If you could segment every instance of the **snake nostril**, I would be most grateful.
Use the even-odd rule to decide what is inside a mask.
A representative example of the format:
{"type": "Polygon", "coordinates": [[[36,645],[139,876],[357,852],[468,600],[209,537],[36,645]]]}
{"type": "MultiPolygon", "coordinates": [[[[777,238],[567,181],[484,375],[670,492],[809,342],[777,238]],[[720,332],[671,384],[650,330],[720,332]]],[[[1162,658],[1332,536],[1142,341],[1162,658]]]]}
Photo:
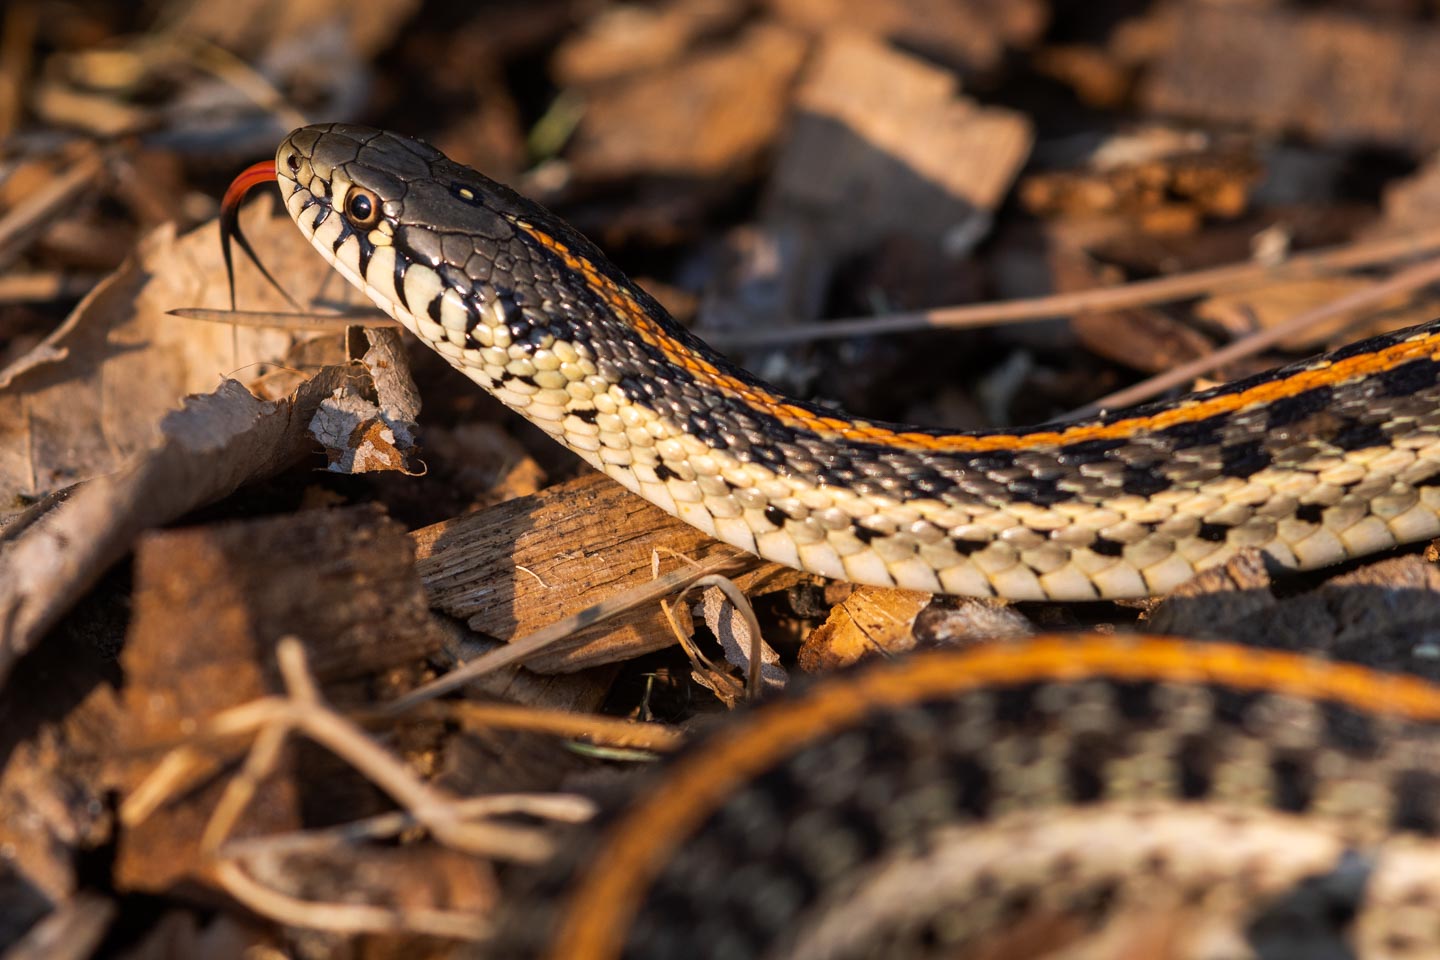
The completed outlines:
{"type": "Polygon", "coordinates": [[[288,155],[286,163],[292,173],[298,172],[300,165],[300,161],[297,155],[292,153],[288,155]]]}

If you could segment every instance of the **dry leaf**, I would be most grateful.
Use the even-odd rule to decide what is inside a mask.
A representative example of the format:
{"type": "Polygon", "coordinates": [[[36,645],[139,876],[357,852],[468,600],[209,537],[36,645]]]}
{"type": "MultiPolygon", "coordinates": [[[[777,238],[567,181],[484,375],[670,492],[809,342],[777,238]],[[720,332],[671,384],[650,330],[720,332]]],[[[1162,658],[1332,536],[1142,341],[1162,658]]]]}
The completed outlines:
{"type": "MultiPolygon", "coordinates": [[[[0,514],[15,511],[59,489],[117,469],[128,458],[159,441],[158,423],[188,395],[210,393],[227,376],[256,382],[288,356],[297,336],[275,328],[232,326],[173,317],[165,311],[180,307],[228,308],[229,300],[216,225],[212,222],[178,238],[169,224],[149,233],[129,262],[99,285],[43,343],[0,373],[0,514]]],[[[331,272],[290,221],[259,204],[244,217],[245,230],[281,284],[298,298],[313,295],[331,272]]],[[[253,266],[237,263],[237,301],[243,309],[290,310],[281,296],[265,283],[253,266]]]]}
{"type": "MultiPolygon", "coordinates": [[[[1195,307],[1195,314],[1238,336],[1278,326],[1299,314],[1327,305],[1343,297],[1374,286],[1374,280],[1366,277],[1342,277],[1309,278],[1269,283],[1257,288],[1212,296],[1195,307]]],[[[1373,319],[1360,328],[1355,328],[1355,313],[1345,314],[1315,325],[1302,333],[1281,341],[1280,347],[1290,350],[1318,349],[1342,332],[1347,341],[1429,319],[1429,313],[1424,316],[1392,315],[1410,299],[1407,294],[1393,297],[1381,304],[1367,307],[1363,312],[1373,319]]]]}
{"type": "Polygon", "coordinates": [[[362,337],[368,337],[370,345],[362,360],[371,375],[369,385],[348,379],[323,401],[310,424],[310,433],[325,447],[330,471],[340,473],[395,471],[417,476],[424,472],[410,467],[407,457],[414,451],[420,400],[418,390],[413,383],[398,330],[380,328],[358,331],[362,337]],[[369,399],[372,388],[375,400],[369,399]]]}

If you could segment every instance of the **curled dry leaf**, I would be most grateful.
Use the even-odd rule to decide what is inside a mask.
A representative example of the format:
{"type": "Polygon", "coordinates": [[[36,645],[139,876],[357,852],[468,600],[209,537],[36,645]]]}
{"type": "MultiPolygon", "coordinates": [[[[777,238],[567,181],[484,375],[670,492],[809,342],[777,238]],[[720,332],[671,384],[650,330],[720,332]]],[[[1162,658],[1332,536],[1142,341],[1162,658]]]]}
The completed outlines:
{"type": "Polygon", "coordinates": [[[21,531],[0,546],[0,681],[16,658],[32,646],[109,566],[125,554],[140,531],[170,521],[196,507],[223,497],[243,484],[278,472],[310,451],[312,442],[305,429],[319,404],[350,372],[344,367],[328,367],[289,398],[279,401],[260,401],[238,383],[227,379],[214,394],[190,398],[183,409],[163,419],[160,443],[131,459],[122,470],[89,482],[39,516],[13,525],[21,531]]]}
{"type": "MultiPolygon", "coordinates": [[[[753,612],[742,611],[720,587],[710,586],[704,590],[695,612],[701,614],[707,626],[719,642],[727,663],[738,670],[741,677],[750,676],[752,653],[758,641],[761,657],[760,678],[762,695],[781,692],[788,683],[789,678],[777,652],[755,632],[756,621],[753,612]]],[[[728,705],[733,706],[732,684],[728,675],[723,678],[713,675],[717,672],[697,664],[691,675],[697,682],[711,690],[728,705]]],[[[744,689],[740,686],[733,689],[737,692],[744,689]]]]}
{"type": "Polygon", "coordinates": [[[424,473],[409,466],[407,457],[414,451],[420,396],[411,377],[398,330],[380,328],[359,331],[370,343],[362,360],[369,372],[375,400],[356,380],[348,380],[322,402],[310,425],[310,432],[325,448],[330,471],[341,473],[396,471],[412,475],[424,473]]]}
{"type": "Polygon", "coordinates": [[[404,445],[375,405],[346,386],[342,386],[322,402],[309,427],[310,434],[325,447],[329,471],[346,474],[393,471],[416,475],[420,472],[407,468],[404,445]]]}

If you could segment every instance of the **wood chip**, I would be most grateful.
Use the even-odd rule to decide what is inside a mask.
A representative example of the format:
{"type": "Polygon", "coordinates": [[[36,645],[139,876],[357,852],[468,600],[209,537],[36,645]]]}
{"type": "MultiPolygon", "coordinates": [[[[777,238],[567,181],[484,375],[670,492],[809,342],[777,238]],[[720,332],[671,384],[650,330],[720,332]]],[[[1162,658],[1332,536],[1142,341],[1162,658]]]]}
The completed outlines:
{"type": "Polygon", "coordinates": [[[1389,23],[1327,12],[1306,13],[1290,7],[1265,8],[1194,3],[1179,6],[1167,50],[1155,66],[1141,97],[1152,110],[1217,123],[1299,133],[1327,142],[1367,141],[1409,147],[1432,147],[1440,143],[1440,28],[1397,19],[1389,23]]]}
{"type": "MultiPolygon", "coordinates": [[[[674,569],[677,556],[696,561],[749,557],[674,519],[600,474],[588,473],[576,480],[414,532],[418,569],[434,608],[467,621],[473,629],[503,640],[513,640],[652,579],[652,557],[658,550],[663,570],[674,569]]],[[[568,653],[540,655],[526,664],[541,672],[568,671],[625,659],[675,643],[658,605],[647,605],[576,636],[568,653]]],[[[785,589],[807,576],[754,558],[751,571],[733,578],[748,592],[785,589]]]]}
{"type": "MultiPolygon", "coordinates": [[[[372,507],[334,511],[313,511],[271,519],[155,533],[143,538],[136,551],[134,613],[121,661],[125,672],[126,737],[136,753],[181,742],[191,730],[220,711],[282,690],[273,654],[277,640],[287,635],[299,638],[321,683],[363,676],[421,659],[439,648],[441,636],[430,615],[413,568],[413,547],[402,527],[372,507]]],[[[123,887],[157,891],[201,870],[196,845],[224,784],[214,780],[124,831],[115,872],[123,887]]],[[[336,785],[335,762],[293,762],[286,775],[266,782],[242,821],[246,832],[268,832],[299,828],[301,799],[324,773],[327,789],[336,785]]],[[[131,787],[153,769],[143,759],[127,779],[131,787]]],[[[331,808],[355,809],[354,799],[331,808]]],[[[218,749],[216,760],[230,756],[227,750],[218,749]]]]}

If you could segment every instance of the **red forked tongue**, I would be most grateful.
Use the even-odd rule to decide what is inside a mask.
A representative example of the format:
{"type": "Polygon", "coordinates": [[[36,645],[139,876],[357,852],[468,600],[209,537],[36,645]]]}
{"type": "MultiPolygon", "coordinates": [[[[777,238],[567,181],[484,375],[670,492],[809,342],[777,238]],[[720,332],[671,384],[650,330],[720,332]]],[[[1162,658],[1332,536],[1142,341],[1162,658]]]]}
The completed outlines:
{"type": "Polygon", "coordinates": [[[231,250],[231,239],[235,240],[268,281],[299,313],[304,311],[278,283],[265,267],[239,228],[238,213],[243,200],[250,190],[260,184],[278,181],[273,159],[255,163],[241,172],[228,187],[221,202],[220,229],[222,252],[227,274],[232,312],[236,308],[234,271],[231,250]]]}

